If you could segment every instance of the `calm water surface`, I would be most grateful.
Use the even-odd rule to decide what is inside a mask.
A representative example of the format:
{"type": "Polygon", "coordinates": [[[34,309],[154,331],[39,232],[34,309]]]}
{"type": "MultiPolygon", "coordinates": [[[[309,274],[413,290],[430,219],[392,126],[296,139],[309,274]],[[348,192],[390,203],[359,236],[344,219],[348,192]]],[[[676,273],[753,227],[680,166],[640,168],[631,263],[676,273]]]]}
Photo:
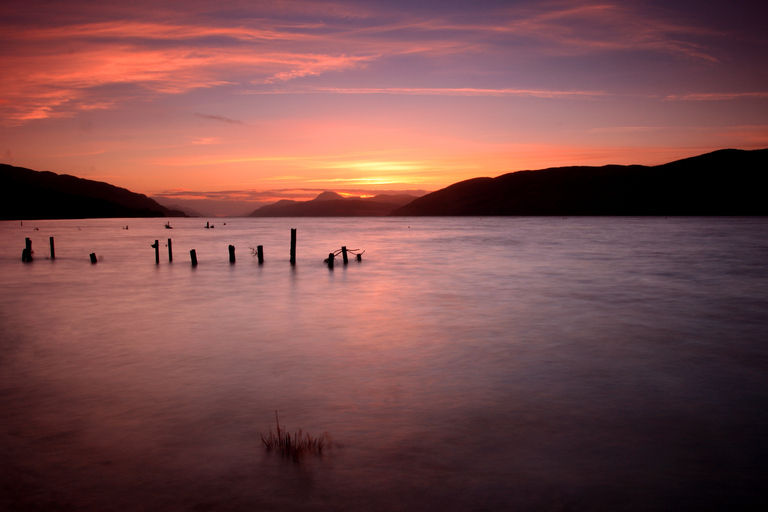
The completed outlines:
{"type": "Polygon", "coordinates": [[[164,219],[0,222],[0,510],[144,511],[335,510],[341,511],[494,510],[767,510],[768,499],[768,218],[378,218],[374,219],[216,219],[212,230],[200,219],[171,219],[172,230],[163,229],[164,219]],[[319,457],[309,455],[297,463],[264,450],[259,436],[273,428],[276,409],[283,427],[331,436],[335,443],[319,457]],[[329,271],[322,260],[341,245],[366,251],[361,261],[329,271]],[[297,265],[289,265],[290,228],[298,228],[297,265]],[[20,262],[26,236],[32,238],[35,262],[20,262]],[[263,244],[266,261],[261,267],[248,249],[263,244]],[[160,264],[156,266],[151,243],[160,239],[160,264]],[[49,259],[48,237],[55,236],[55,260],[49,259]],[[229,244],[236,246],[237,263],[228,262],[229,244]],[[200,265],[191,267],[189,249],[196,249],[200,265]],[[171,237],[174,260],[169,264],[166,243],[171,237]]]}

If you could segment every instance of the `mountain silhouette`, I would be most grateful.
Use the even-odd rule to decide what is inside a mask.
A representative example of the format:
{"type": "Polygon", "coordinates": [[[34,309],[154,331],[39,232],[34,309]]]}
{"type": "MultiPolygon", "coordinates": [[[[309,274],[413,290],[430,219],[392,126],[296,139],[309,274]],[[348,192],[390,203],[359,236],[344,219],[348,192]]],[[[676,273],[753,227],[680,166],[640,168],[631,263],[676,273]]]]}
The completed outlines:
{"type": "Polygon", "coordinates": [[[105,183],[46,171],[41,172],[0,163],[0,220],[92,218],[138,217],[182,217],[187,216],[182,212],[169,209],[144,195],[105,183]]]}
{"type": "Polygon", "coordinates": [[[275,203],[258,208],[248,216],[253,217],[329,217],[352,216],[385,216],[394,209],[412,201],[416,196],[404,194],[387,195],[383,194],[368,198],[346,198],[334,192],[325,191],[312,200],[306,201],[282,200],[275,203]]]}
{"type": "Polygon", "coordinates": [[[768,172],[768,149],[750,151],[726,149],[657,166],[611,165],[599,167],[565,167],[508,173],[494,178],[473,178],[425,195],[389,214],[395,216],[467,216],[522,215],[538,216],[621,215],[738,215],[768,215],[768,202],[764,197],[762,181],[768,172]]]}
{"type": "MultiPolygon", "coordinates": [[[[763,196],[763,177],[768,171],[768,149],[750,151],[726,149],[657,166],[628,165],[608,165],[600,167],[575,166],[513,172],[493,178],[485,177],[469,179],[417,198],[409,194],[380,195],[370,198],[347,198],[328,190],[309,201],[282,200],[250,212],[249,217],[427,216],[460,216],[526,215],[559,216],[597,215],[738,215],[768,215],[768,203],[763,196]]],[[[168,208],[143,195],[102,182],[0,164],[0,220],[131,217],[185,217],[184,212],[168,208]]]]}

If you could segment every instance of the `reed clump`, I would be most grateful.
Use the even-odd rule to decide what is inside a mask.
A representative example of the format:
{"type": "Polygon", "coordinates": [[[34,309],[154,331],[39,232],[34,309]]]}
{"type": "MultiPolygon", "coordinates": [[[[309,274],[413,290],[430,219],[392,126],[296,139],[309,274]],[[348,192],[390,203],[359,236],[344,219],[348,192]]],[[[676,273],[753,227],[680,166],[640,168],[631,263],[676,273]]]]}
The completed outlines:
{"type": "Polygon", "coordinates": [[[330,437],[326,431],[322,435],[314,437],[308,433],[304,433],[301,429],[292,435],[288,430],[280,427],[277,411],[275,411],[277,433],[273,432],[271,428],[269,433],[266,437],[262,434],[260,434],[263,443],[267,451],[278,450],[283,457],[292,457],[295,461],[308,454],[314,454],[321,455],[324,448],[330,444],[330,437]]]}

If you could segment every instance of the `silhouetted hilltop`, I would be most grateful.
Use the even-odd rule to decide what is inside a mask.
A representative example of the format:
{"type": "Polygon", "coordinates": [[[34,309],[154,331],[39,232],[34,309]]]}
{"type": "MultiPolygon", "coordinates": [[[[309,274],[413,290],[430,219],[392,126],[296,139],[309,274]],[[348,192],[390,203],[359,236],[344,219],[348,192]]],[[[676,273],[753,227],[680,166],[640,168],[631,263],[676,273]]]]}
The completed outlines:
{"type": "Polygon", "coordinates": [[[86,218],[143,217],[185,217],[184,213],[169,209],[144,195],[140,194],[102,182],[78,178],[70,175],[61,175],[46,171],[40,172],[4,164],[0,164],[0,219],[7,220],[86,218]]]}
{"type": "Polygon", "coordinates": [[[421,197],[391,213],[398,216],[517,215],[762,215],[768,214],[768,203],[765,199],[762,184],[768,170],[768,149],[750,151],[727,149],[657,166],[632,166],[609,165],[601,167],[567,167],[515,172],[492,178],[476,178],[460,182],[421,197]]]}
{"type": "Polygon", "coordinates": [[[252,212],[249,217],[294,217],[375,216],[385,216],[394,209],[412,201],[415,196],[405,194],[389,195],[382,194],[369,198],[346,198],[334,192],[327,191],[320,194],[314,199],[307,201],[282,200],[272,204],[264,206],[252,212]]]}
{"type": "Polygon", "coordinates": [[[164,205],[160,204],[171,210],[177,211],[182,213],[188,217],[209,217],[213,215],[206,215],[192,208],[175,204],[170,204],[164,205]]]}

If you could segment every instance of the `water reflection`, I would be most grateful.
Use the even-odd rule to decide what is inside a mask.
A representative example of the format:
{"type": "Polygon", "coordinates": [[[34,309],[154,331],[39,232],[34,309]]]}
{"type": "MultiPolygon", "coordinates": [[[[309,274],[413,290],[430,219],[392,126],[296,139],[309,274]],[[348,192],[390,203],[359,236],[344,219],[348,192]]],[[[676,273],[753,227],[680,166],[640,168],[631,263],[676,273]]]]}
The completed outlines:
{"type": "Polygon", "coordinates": [[[3,504],[7,509],[335,510],[641,510],[749,508],[765,499],[767,408],[764,338],[768,300],[766,222],[761,219],[441,219],[298,220],[231,219],[209,231],[196,218],[173,221],[174,262],[157,264],[146,240],[164,239],[163,222],[139,221],[78,221],[40,223],[40,237],[56,236],[57,260],[20,264],[17,247],[27,234],[2,224],[0,319],[0,385],[3,504]],[[273,425],[275,409],[288,429],[331,434],[341,446],[297,464],[265,453],[259,436],[273,425]],[[365,261],[328,271],[321,260],[341,245],[366,249],[365,261]],[[288,264],[289,231],[299,226],[297,266],[288,264]],[[245,247],[265,246],[266,263],[259,265],[245,247]],[[197,269],[183,257],[193,247],[200,254],[197,269]],[[237,264],[228,263],[229,244],[237,245],[237,264]],[[99,265],[89,267],[87,253],[99,253],[99,265]]]}

